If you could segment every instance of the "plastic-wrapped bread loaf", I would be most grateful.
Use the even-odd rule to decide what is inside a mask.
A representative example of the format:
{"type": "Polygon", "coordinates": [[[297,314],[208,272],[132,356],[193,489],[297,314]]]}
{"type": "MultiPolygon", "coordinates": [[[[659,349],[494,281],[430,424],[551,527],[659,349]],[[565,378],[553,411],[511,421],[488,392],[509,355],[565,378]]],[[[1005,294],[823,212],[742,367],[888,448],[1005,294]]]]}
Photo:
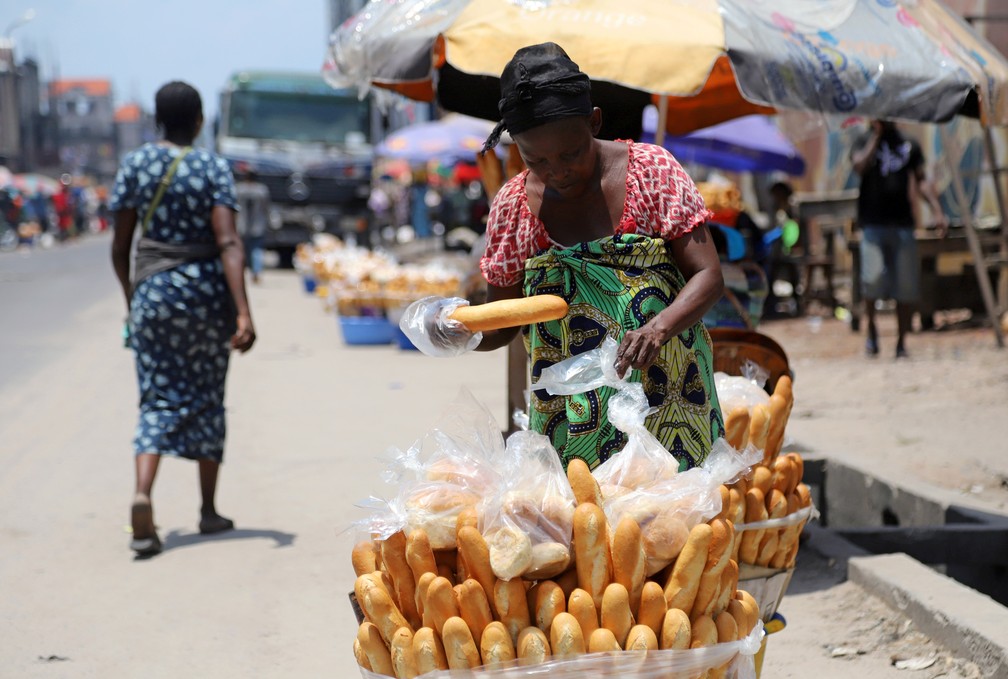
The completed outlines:
{"type": "Polygon", "coordinates": [[[461,617],[451,617],[445,622],[442,635],[442,641],[449,668],[453,670],[467,670],[481,665],[481,657],[467,625],[461,617]]]}
{"type": "Polygon", "coordinates": [[[567,302],[561,297],[553,295],[537,295],[532,297],[500,300],[484,304],[460,307],[450,314],[450,318],[461,323],[472,333],[520,326],[563,318],[568,312],[567,302]]]}

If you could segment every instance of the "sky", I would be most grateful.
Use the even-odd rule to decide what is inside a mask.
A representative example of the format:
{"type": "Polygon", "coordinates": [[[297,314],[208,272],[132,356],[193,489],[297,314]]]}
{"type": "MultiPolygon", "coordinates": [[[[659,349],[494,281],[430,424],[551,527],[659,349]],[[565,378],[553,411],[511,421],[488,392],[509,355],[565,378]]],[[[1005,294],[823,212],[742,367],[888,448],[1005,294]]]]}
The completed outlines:
{"type": "Polygon", "coordinates": [[[327,0],[4,0],[0,5],[0,36],[29,10],[34,10],[34,19],[11,30],[17,60],[30,56],[40,62],[43,78],[102,78],[111,80],[117,104],[137,100],[146,110],[153,110],[154,94],[161,85],[172,80],[185,80],[197,88],[203,97],[206,118],[211,119],[216,114],[218,93],[232,72],[251,68],[320,71],[329,35],[329,16],[327,0]]]}

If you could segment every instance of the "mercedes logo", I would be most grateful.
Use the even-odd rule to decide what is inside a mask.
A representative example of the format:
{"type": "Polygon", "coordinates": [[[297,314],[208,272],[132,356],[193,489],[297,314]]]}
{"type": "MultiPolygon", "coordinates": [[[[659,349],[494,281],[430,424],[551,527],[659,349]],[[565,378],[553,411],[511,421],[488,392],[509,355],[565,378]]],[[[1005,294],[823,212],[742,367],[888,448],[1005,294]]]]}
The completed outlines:
{"type": "Polygon", "coordinates": [[[287,194],[292,200],[299,201],[306,200],[310,194],[310,190],[300,173],[292,173],[288,180],[286,190],[287,194]]]}

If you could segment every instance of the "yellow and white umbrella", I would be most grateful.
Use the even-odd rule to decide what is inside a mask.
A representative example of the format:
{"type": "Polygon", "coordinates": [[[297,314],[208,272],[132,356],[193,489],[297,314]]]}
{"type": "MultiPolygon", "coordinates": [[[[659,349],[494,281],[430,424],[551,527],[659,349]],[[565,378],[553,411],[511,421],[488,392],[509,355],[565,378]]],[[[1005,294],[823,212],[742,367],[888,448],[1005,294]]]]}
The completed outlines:
{"type": "Polygon", "coordinates": [[[976,116],[988,124],[1008,125],[1008,60],[937,0],[587,0],[373,0],[332,35],[326,75],[333,84],[385,87],[419,100],[437,100],[449,110],[497,120],[498,75],[519,47],[550,40],[561,45],[593,81],[593,100],[616,125],[640,125],[640,113],[649,102],[667,110],[665,131],[681,134],[750,113],[772,113],[778,108],[923,121],[944,121],[961,112],[976,116]]]}

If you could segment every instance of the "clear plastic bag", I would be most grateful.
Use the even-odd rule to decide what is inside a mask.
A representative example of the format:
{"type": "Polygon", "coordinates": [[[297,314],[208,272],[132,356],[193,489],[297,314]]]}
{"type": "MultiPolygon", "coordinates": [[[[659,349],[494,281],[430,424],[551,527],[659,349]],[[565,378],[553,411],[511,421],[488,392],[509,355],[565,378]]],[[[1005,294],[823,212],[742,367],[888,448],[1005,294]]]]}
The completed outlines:
{"type": "Polygon", "coordinates": [[[704,465],[679,473],[678,462],[645,427],[645,419],[652,412],[640,383],[632,383],[617,377],[614,368],[617,342],[607,338],[601,347],[551,366],[544,370],[535,388],[544,388],[555,394],[573,394],[607,385],[618,390],[608,403],[609,418],[613,425],[627,434],[628,441],[623,449],[593,471],[603,495],[605,512],[610,526],[615,526],[625,515],[634,518],[640,526],[648,560],[647,571],[651,576],[672,562],[684,544],[692,527],[717,515],[721,510],[720,485],[737,481],[762,459],[762,454],[751,446],[741,452],[735,450],[722,439],[715,441],[704,465]]]}
{"type": "MultiPolygon", "coordinates": [[[[721,372],[714,373],[715,388],[722,411],[726,415],[741,407],[749,411],[756,405],[766,405],[769,401],[770,396],[763,387],[767,378],[767,373],[762,370],[762,380],[760,380],[760,373],[751,372],[747,375],[734,376],[721,372]]],[[[754,369],[763,370],[753,363],[749,362],[754,369]]]]}
{"type": "Polygon", "coordinates": [[[488,495],[481,508],[480,529],[486,540],[490,551],[490,562],[496,576],[505,581],[517,577],[538,580],[557,576],[568,568],[572,559],[571,543],[575,498],[559,457],[547,436],[529,431],[520,431],[508,436],[499,489],[488,495]]]}
{"type": "Polygon", "coordinates": [[[477,507],[485,496],[501,484],[499,467],[505,448],[500,427],[492,415],[469,391],[462,389],[434,427],[407,451],[392,450],[384,479],[395,487],[394,495],[388,503],[389,511],[377,513],[375,529],[383,539],[400,529],[412,530],[419,527],[427,531],[433,549],[451,549],[456,547],[455,531],[458,514],[468,507],[477,507]]]}
{"type": "Polygon", "coordinates": [[[482,339],[482,332],[473,333],[460,322],[449,317],[457,308],[470,305],[467,299],[459,297],[443,297],[429,296],[414,302],[408,306],[402,314],[399,324],[400,329],[421,352],[429,356],[441,358],[455,357],[470,352],[476,348],[482,339]]]}
{"type": "MultiPolygon", "coordinates": [[[[556,659],[533,665],[522,665],[520,659],[504,666],[491,669],[478,668],[471,670],[447,670],[424,674],[423,679],[531,679],[537,677],[580,679],[686,679],[705,675],[707,671],[727,666],[726,679],[756,679],[755,656],[759,652],[765,633],[761,622],[756,625],[748,636],[740,640],[687,650],[631,651],[587,654],[567,659],[556,659]]],[[[361,668],[361,674],[364,679],[379,679],[384,676],[361,668]]]]}

